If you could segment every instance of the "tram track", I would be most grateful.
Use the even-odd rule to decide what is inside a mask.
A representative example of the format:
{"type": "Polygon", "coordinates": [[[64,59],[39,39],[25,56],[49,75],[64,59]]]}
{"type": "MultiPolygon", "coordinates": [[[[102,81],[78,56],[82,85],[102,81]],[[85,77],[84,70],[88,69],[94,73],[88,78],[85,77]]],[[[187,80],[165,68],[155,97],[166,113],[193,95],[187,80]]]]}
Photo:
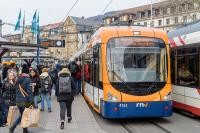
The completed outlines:
{"type": "MultiPolygon", "coordinates": [[[[161,130],[163,133],[170,133],[172,132],[167,129],[163,127],[157,123],[151,120],[144,120],[139,122],[140,124],[144,123],[146,125],[147,124],[152,127],[154,126],[154,132],[159,132],[160,133],[161,130]],[[156,127],[158,129],[159,130],[155,131],[156,127]]],[[[129,123],[122,121],[120,121],[121,126],[129,133],[146,133],[145,131],[143,132],[140,130],[141,131],[137,131],[137,123],[133,122],[136,123],[131,126],[130,127],[129,123]]]]}

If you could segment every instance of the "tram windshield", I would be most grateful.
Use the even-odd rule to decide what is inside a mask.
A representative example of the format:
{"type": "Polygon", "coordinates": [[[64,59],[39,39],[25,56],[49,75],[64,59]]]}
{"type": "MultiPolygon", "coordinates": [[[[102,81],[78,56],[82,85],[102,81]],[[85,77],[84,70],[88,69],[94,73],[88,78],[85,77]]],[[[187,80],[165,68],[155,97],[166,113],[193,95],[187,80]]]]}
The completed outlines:
{"type": "Polygon", "coordinates": [[[120,38],[113,38],[109,40],[107,47],[107,68],[110,82],[129,82],[127,83],[134,82],[166,82],[167,78],[167,57],[165,43],[161,39],[142,37],[122,37],[120,38]]]}

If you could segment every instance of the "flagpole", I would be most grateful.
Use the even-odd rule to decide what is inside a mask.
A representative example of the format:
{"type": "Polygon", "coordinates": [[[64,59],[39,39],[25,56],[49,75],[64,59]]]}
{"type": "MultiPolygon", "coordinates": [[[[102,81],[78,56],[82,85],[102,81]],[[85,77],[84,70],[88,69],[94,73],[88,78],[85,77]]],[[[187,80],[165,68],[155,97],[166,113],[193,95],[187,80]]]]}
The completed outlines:
{"type": "Polygon", "coordinates": [[[37,30],[36,34],[38,35],[36,35],[37,41],[37,65],[39,65],[40,61],[39,63],[40,50],[40,45],[39,47],[40,43],[40,38],[39,31],[40,33],[39,24],[39,14],[38,12],[37,24],[37,28],[36,26],[37,30]]]}

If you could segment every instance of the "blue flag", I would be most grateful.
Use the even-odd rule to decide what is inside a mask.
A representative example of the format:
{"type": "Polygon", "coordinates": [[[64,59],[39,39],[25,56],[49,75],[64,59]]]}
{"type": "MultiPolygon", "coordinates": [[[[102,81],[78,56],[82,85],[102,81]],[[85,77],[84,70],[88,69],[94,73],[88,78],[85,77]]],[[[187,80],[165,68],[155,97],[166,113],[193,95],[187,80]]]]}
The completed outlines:
{"type": "Polygon", "coordinates": [[[37,33],[37,10],[36,10],[33,17],[32,22],[31,30],[33,33],[37,33]]]}
{"type": "Polygon", "coordinates": [[[21,18],[21,8],[20,10],[17,22],[15,26],[15,31],[20,30],[20,26],[21,18]]]}
{"type": "Polygon", "coordinates": [[[23,24],[22,33],[22,37],[23,37],[25,30],[25,11],[24,13],[23,24]]]}
{"type": "Polygon", "coordinates": [[[37,23],[37,32],[39,35],[40,31],[39,20],[39,14],[38,12],[37,23]]]}

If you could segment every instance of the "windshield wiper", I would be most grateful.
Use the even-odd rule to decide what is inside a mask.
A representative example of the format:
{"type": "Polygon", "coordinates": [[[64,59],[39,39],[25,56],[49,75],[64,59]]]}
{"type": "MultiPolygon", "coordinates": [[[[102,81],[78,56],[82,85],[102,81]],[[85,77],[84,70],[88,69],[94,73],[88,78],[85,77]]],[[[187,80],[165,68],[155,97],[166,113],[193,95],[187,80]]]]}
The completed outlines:
{"type": "Polygon", "coordinates": [[[148,86],[147,93],[148,94],[149,94],[153,87],[158,87],[157,82],[158,84],[157,80],[158,82],[158,79],[160,79],[161,76],[163,76],[164,72],[163,70],[161,73],[157,73],[156,76],[156,78],[150,86],[149,88],[148,86]],[[160,78],[158,78],[158,77],[159,77],[160,78]]]}
{"type": "Polygon", "coordinates": [[[130,91],[132,91],[132,86],[131,88],[128,84],[127,86],[127,82],[126,82],[114,71],[111,72],[124,84],[124,86],[130,91]]]}

